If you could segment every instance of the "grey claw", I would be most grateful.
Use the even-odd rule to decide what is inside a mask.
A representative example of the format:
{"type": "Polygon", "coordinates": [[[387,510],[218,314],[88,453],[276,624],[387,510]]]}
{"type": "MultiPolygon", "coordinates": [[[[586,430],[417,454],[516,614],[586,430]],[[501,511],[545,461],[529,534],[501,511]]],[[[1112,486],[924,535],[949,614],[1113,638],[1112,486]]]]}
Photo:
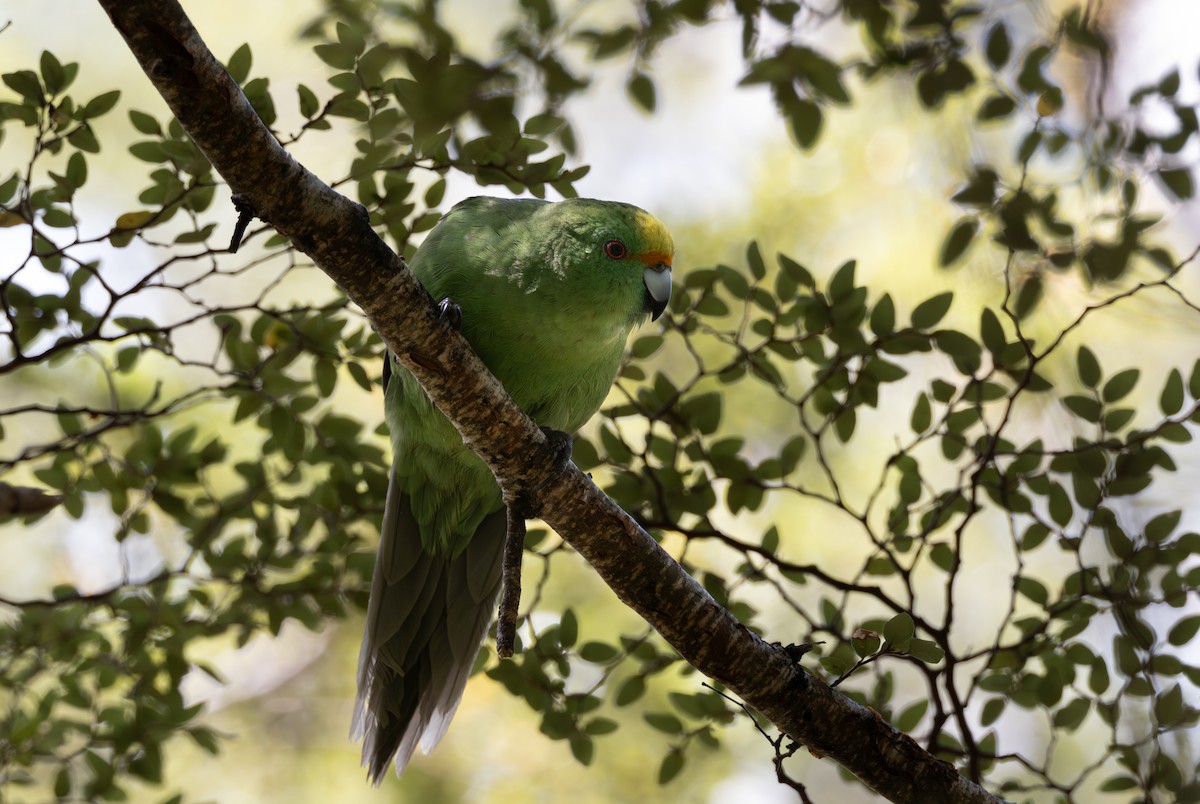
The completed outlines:
{"type": "Polygon", "coordinates": [[[461,307],[455,303],[448,297],[441,300],[437,305],[440,319],[456,331],[460,331],[463,319],[463,313],[461,307]]]}

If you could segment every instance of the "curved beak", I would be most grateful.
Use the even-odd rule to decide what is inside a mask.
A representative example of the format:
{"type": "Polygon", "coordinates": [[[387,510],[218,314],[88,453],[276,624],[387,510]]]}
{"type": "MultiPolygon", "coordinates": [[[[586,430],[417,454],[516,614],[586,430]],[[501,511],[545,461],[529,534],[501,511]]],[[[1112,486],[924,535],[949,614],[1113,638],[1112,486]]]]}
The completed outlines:
{"type": "Polygon", "coordinates": [[[646,308],[651,314],[651,320],[656,321],[666,309],[671,295],[671,268],[663,262],[656,265],[647,267],[643,275],[646,292],[646,308]]]}

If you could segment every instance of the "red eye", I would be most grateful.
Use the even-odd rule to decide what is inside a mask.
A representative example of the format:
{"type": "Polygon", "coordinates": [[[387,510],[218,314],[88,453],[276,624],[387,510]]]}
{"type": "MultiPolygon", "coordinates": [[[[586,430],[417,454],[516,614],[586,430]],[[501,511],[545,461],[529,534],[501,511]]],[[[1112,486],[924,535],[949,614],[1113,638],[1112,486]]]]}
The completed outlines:
{"type": "Polygon", "coordinates": [[[617,260],[623,259],[627,254],[626,246],[620,240],[612,240],[605,244],[605,254],[612,259],[617,260]]]}

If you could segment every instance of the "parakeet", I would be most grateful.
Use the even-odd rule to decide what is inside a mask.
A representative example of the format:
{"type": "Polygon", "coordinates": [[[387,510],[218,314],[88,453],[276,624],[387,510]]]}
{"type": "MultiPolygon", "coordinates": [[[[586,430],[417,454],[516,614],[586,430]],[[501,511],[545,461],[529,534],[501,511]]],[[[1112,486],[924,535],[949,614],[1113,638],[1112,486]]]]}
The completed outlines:
{"type": "MultiPolygon", "coordinates": [[[[435,300],[448,299],[461,308],[461,332],[521,409],[543,427],[572,434],[599,408],[616,376],[630,332],[649,315],[656,320],[670,300],[673,244],[665,225],[647,212],[626,204],[585,199],[556,202],[475,197],[458,204],[445,215],[414,255],[410,268],[435,300]]],[[[353,735],[364,738],[363,762],[377,785],[394,756],[398,774],[404,770],[418,742],[426,753],[442,738],[457,707],[499,595],[506,516],[499,487],[485,464],[464,445],[460,436],[407,371],[390,355],[392,377],[385,390],[385,417],[391,432],[394,454],[360,660],[353,735]]]]}

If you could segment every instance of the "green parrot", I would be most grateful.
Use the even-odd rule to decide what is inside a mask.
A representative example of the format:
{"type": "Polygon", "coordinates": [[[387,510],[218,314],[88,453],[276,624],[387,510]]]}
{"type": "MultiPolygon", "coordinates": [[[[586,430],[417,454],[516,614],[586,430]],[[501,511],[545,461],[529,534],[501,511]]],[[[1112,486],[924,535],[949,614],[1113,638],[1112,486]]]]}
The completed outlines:
{"type": "MultiPolygon", "coordinates": [[[[446,214],[417,251],[410,268],[433,297],[461,309],[461,332],[520,408],[544,428],[573,433],[598,410],[616,376],[630,332],[649,315],[656,320],[670,299],[673,244],[665,225],[643,210],[626,204],[585,199],[549,202],[475,197],[458,204],[446,214]]],[[[392,758],[402,773],[419,741],[426,754],[442,738],[455,712],[497,603],[507,516],[498,485],[487,466],[463,444],[461,436],[431,402],[414,378],[389,354],[392,377],[385,387],[385,416],[393,439],[394,455],[360,658],[353,736],[364,738],[363,762],[378,785],[392,758]]]]}

